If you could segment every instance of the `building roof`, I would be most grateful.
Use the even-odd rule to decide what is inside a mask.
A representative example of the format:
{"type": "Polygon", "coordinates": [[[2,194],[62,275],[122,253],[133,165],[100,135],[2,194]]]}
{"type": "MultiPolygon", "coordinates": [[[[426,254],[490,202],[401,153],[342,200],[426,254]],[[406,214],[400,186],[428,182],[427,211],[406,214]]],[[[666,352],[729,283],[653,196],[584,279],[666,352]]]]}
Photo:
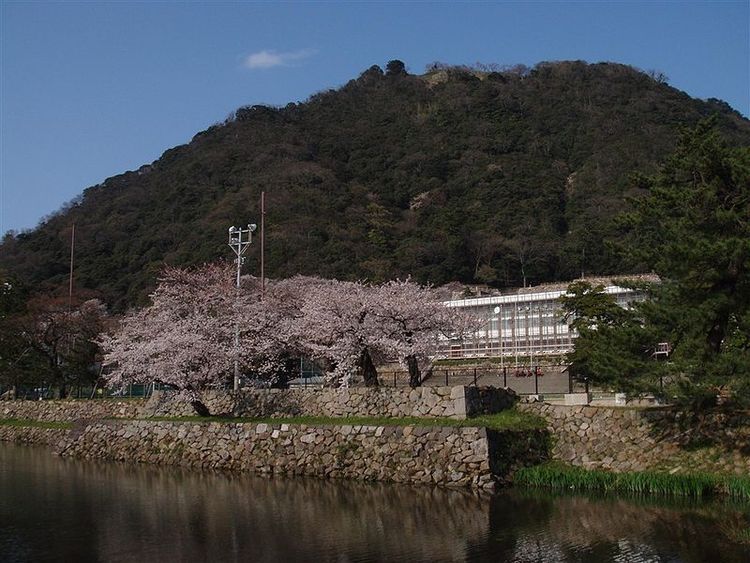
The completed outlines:
{"type": "Polygon", "coordinates": [[[582,281],[589,282],[592,286],[603,285],[607,293],[620,293],[622,289],[617,282],[659,282],[659,277],[654,274],[640,274],[636,275],[629,275],[598,277],[584,277],[576,280],[564,282],[557,282],[535,286],[502,290],[497,290],[484,296],[480,290],[479,295],[467,296],[465,289],[461,292],[455,292],[445,301],[446,305],[455,307],[476,306],[511,303],[515,303],[519,301],[540,301],[552,299],[556,299],[567,292],[567,289],[571,283],[582,281]]]}

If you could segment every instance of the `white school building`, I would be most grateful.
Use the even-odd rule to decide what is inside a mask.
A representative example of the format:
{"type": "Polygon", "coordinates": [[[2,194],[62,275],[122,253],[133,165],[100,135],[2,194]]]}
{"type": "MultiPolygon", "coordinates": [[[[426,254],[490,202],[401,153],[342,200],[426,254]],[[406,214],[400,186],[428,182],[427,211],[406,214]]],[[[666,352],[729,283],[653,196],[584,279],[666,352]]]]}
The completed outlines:
{"type": "MultiPolygon", "coordinates": [[[[467,338],[441,338],[439,343],[438,358],[449,359],[472,358],[498,358],[509,365],[534,365],[547,358],[562,355],[572,350],[576,334],[564,319],[562,307],[559,298],[566,293],[569,282],[565,282],[501,292],[495,295],[453,299],[445,302],[445,306],[463,309],[485,321],[483,327],[467,338]]],[[[632,302],[644,299],[644,295],[636,291],[618,286],[612,279],[659,281],[655,275],[640,276],[621,276],[617,278],[585,278],[593,286],[604,285],[606,293],[613,295],[620,306],[627,307],[632,302]]]]}

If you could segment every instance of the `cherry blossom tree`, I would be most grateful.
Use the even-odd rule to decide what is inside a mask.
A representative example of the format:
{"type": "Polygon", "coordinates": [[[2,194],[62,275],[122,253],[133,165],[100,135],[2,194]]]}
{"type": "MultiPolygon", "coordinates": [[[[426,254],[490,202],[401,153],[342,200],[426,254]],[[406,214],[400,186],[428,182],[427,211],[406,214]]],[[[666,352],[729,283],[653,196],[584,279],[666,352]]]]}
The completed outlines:
{"type": "MultiPolygon", "coordinates": [[[[100,339],[111,369],[105,377],[110,385],[120,387],[133,383],[157,382],[176,388],[201,416],[210,416],[210,412],[201,399],[201,391],[225,386],[231,378],[235,360],[244,372],[251,372],[268,381],[278,372],[283,363],[284,337],[280,316],[282,309],[265,304],[256,279],[243,278],[240,289],[235,288],[232,266],[223,264],[209,264],[193,269],[168,267],[163,271],[157,288],[151,296],[152,305],[126,314],[115,334],[100,339]],[[234,344],[237,329],[239,333],[238,345],[234,344]]],[[[269,299],[268,304],[274,304],[277,300],[269,299]]]]}
{"type": "Polygon", "coordinates": [[[429,367],[437,349],[439,335],[449,336],[472,331],[476,322],[462,312],[446,307],[432,288],[421,286],[408,279],[387,282],[373,289],[373,298],[377,304],[373,316],[378,330],[383,336],[378,340],[384,348],[383,353],[390,358],[395,358],[409,371],[409,384],[413,387],[420,385],[422,378],[422,371],[429,367]]]}
{"type": "Polygon", "coordinates": [[[176,388],[200,415],[211,414],[201,399],[202,390],[226,386],[236,360],[244,372],[267,384],[279,383],[293,358],[305,355],[325,365],[328,385],[349,386],[357,376],[368,386],[378,386],[377,362],[397,358],[409,371],[411,384],[416,387],[421,382],[421,370],[428,365],[436,347],[438,334],[455,333],[462,325],[460,316],[443,306],[432,289],[422,287],[408,280],[391,282],[378,286],[362,282],[346,282],[301,276],[273,282],[262,293],[256,278],[244,277],[239,290],[235,288],[230,265],[215,264],[193,269],[165,268],[150,306],[127,314],[115,333],[100,340],[111,369],[106,377],[110,385],[159,382],[176,388]],[[235,344],[235,330],[240,337],[235,344]]]}
{"type": "Polygon", "coordinates": [[[292,280],[300,300],[300,316],[294,327],[295,339],[301,351],[316,360],[322,361],[330,366],[327,375],[328,384],[335,386],[349,386],[355,374],[359,375],[367,386],[377,386],[378,382],[374,356],[382,349],[382,332],[377,329],[374,313],[377,307],[377,301],[370,285],[360,282],[350,282],[307,277],[299,277],[292,280]]]}
{"type": "Polygon", "coordinates": [[[447,335],[474,330],[474,320],[444,306],[433,290],[410,281],[393,281],[378,286],[360,282],[346,282],[301,277],[290,281],[296,285],[296,292],[301,303],[294,331],[297,348],[318,361],[322,360],[329,365],[328,382],[332,385],[350,385],[356,373],[368,387],[378,385],[376,362],[395,358],[409,370],[411,386],[417,386],[421,381],[421,370],[428,366],[436,350],[438,337],[441,333],[447,335]]]}
{"type": "Polygon", "coordinates": [[[151,296],[152,304],[145,308],[131,312],[124,317],[117,332],[101,339],[106,361],[112,368],[105,377],[109,385],[120,387],[133,383],[158,382],[180,390],[180,395],[191,403],[198,414],[206,417],[211,413],[201,400],[199,391],[223,385],[231,372],[235,357],[234,342],[234,326],[236,293],[229,268],[222,265],[207,265],[193,270],[168,267],[163,271],[157,288],[151,296]]]}
{"type": "Polygon", "coordinates": [[[299,357],[298,344],[294,327],[301,315],[300,306],[300,286],[294,279],[269,282],[264,293],[257,278],[246,277],[242,279],[241,294],[236,303],[240,345],[240,359],[245,371],[254,375],[257,381],[265,385],[284,386],[290,374],[289,364],[299,357]]]}

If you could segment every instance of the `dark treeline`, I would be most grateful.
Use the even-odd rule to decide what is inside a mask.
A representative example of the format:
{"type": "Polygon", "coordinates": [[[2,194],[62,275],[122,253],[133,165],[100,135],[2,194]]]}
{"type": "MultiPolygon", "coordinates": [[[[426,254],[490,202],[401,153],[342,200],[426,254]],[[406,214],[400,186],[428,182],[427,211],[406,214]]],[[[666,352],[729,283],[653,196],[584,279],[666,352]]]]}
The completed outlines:
{"type": "MultiPolygon", "coordinates": [[[[664,76],[617,64],[573,62],[542,63],[533,68],[487,66],[474,68],[432,64],[425,75],[410,75],[399,61],[390,61],[385,71],[375,65],[339,89],[315,94],[305,102],[280,108],[253,106],[239,108],[228,120],[196,135],[190,144],[167,150],[158,161],[85,190],[82,196],[29,232],[7,235],[0,247],[0,269],[28,287],[49,291],[67,284],[71,224],[76,224],[76,288],[93,290],[116,311],[144,301],[162,264],[189,265],[231,256],[225,240],[228,226],[259,221],[259,193],[267,191],[266,274],[283,278],[299,273],[335,278],[379,281],[411,274],[416,281],[438,284],[454,280],[502,287],[573,278],[581,274],[623,273],[640,265],[623,265],[608,252],[604,241],[615,235],[614,217],[627,208],[627,197],[640,194],[632,172],[654,173],[658,163],[673,150],[681,128],[715,113],[718,130],[733,144],[750,143],[750,123],[722,101],[698,101],[667,85],[664,76]]],[[[250,269],[255,272],[259,248],[254,244],[248,253],[250,269]]]]}

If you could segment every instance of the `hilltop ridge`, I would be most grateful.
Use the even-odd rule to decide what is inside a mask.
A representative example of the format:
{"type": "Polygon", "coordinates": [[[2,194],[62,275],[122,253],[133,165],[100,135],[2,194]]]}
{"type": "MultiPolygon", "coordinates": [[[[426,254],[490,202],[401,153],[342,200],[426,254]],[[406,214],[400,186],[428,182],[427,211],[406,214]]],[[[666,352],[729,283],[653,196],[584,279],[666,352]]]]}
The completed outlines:
{"type": "MultiPolygon", "coordinates": [[[[408,74],[401,62],[392,60],[384,70],[374,65],[338,89],[314,94],[307,101],[276,108],[256,105],[239,108],[229,119],[196,134],[189,144],[168,149],[158,160],[89,188],[81,196],[29,232],[6,235],[0,248],[0,268],[35,288],[50,289],[66,284],[71,224],[76,223],[76,286],[100,293],[117,310],[144,301],[162,264],[184,265],[231,258],[225,239],[228,225],[259,221],[259,192],[267,192],[266,264],[269,277],[284,277],[300,273],[347,279],[382,279],[411,276],[421,282],[485,283],[498,288],[573,279],[582,271],[592,275],[615,272],[631,273],[637,266],[621,264],[607,252],[603,241],[617,233],[612,219],[627,207],[627,198],[640,193],[632,173],[652,173],[674,146],[681,129],[713,114],[721,132],[731,144],[750,144],[750,122],[720,100],[696,100],[668,85],[662,76],[615,63],[547,62],[528,68],[433,67],[422,76],[408,74]]],[[[257,244],[248,253],[248,271],[256,272],[257,244]]]]}

